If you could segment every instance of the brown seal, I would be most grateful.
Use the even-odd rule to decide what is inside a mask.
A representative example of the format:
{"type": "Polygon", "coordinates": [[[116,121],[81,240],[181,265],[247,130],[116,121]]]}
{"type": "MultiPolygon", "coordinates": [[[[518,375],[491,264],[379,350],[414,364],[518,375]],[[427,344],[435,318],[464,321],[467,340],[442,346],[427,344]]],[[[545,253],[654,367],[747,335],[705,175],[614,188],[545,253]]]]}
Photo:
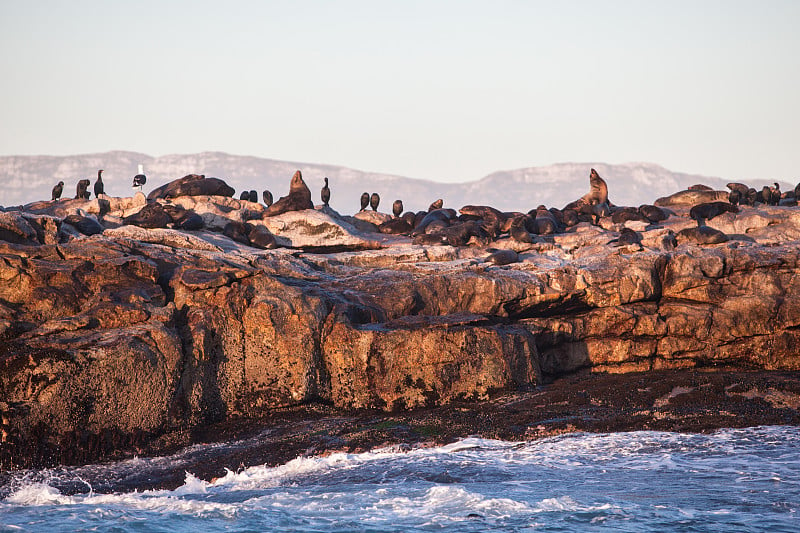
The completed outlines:
{"type": "Polygon", "coordinates": [[[506,265],[520,261],[518,254],[513,250],[505,249],[495,251],[488,256],[485,260],[485,262],[500,266],[506,265]]]}
{"type": "Polygon", "coordinates": [[[590,171],[590,191],[579,200],[580,203],[584,203],[590,205],[594,205],[604,203],[608,203],[608,189],[607,184],[593,168],[590,171]]]}
{"type": "Polygon", "coordinates": [[[274,216],[291,211],[297,211],[314,208],[311,198],[311,193],[304,181],[300,170],[297,170],[291,179],[289,195],[281,198],[266,209],[264,213],[264,217],[274,216]]]}
{"type": "Polygon", "coordinates": [[[693,242],[699,244],[716,244],[725,242],[729,240],[728,236],[722,232],[713,228],[706,226],[685,228],[677,233],[676,237],[679,243],[688,242],[693,242]]]}
{"type": "Polygon", "coordinates": [[[726,212],[738,213],[739,211],[738,207],[728,202],[718,201],[714,202],[699,204],[692,207],[689,212],[689,217],[696,221],[698,225],[703,225],[706,220],[709,220],[717,216],[726,212]]]}

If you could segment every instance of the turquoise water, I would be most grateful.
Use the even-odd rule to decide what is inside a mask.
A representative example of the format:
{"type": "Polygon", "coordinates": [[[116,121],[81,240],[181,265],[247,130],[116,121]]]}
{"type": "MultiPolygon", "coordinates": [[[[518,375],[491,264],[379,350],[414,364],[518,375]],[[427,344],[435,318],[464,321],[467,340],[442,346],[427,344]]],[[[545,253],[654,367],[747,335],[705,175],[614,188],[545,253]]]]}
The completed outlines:
{"type": "MultiPolygon", "coordinates": [[[[299,458],[277,467],[251,467],[207,483],[187,473],[185,484],[178,489],[97,495],[82,477],[91,467],[22,473],[4,489],[7,495],[0,503],[0,532],[107,531],[112,532],[284,531],[288,532],[491,531],[800,531],[800,427],[762,427],[723,430],[707,435],[649,432],[602,434],[575,434],[530,442],[517,443],[470,438],[444,447],[404,450],[389,448],[361,454],[334,454],[323,457],[299,458]],[[82,493],[67,495],[55,488],[68,482],[84,487],[82,493]]],[[[97,466],[94,475],[116,469],[145,469],[177,458],[136,459],[108,466],[97,466]]]]}

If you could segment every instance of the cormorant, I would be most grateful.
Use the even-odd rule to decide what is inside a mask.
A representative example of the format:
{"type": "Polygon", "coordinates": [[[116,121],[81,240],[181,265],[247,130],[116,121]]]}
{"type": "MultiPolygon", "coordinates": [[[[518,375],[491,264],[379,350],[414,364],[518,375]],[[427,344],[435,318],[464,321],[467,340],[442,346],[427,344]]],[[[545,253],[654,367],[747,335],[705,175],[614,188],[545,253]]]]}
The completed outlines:
{"type": "Polygon", "coordinates": [[[104,194],[104,184],[102,180],[102,176],[103,169],[99,169],[97,176],[97,180],[94,185],[94,192],[96,197],[98,197],[102,194],[104,194]]]}
{"type": "Polygon", "coordinates": [[[331,194],[330,189],[328,183],[328,179],[326,176],[324,179],[325,184],[321,190],[321,199],[324,205],[328,206],[331,194]]]}
{"type": "Polygon", "coordinates": [[[54,201],[59,200],[63,192],[64,181],[60,181],[53,187],[52,192],[52,200],[54,201]]]}

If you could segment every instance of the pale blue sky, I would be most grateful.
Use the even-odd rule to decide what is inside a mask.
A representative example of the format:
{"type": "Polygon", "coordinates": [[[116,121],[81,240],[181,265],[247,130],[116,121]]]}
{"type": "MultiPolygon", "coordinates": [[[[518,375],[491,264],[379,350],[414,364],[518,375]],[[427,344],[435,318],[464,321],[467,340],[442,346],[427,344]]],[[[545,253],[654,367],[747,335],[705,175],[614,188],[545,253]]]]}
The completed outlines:
{"type": "Polygon", "coordinates": [[[772,178],[795,183],[800,177],[795,165],[800,148],[800,1],[453,1],[178,1],[0,0],[0,155],[35,154],[62,155],[124,149],[158,155],[214,150],[286,160],[333,164],[440,181],[471,181],[497,170],[566,162],[655,162],[673,170],[739,179],[772,178]]]}

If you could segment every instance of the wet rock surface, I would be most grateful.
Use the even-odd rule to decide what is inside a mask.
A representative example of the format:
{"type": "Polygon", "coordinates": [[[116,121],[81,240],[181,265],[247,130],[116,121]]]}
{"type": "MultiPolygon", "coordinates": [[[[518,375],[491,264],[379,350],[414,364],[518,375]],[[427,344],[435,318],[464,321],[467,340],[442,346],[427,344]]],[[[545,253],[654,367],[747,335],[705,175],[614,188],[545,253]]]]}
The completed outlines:
{"type": "MultiPolygon", "coordinates": [[[[267,216],[263,205],[226,196],[113,199],[42,202],[0,215],[0,469],[92,462],[138,454],[167,453],[194,442],[245,437],[267,429],[264,446],[244,447],[241,463],[280,462],[299,454],[394,443],[440,442],[471,434],[523,440],[568,431],[612,431],[644,428],[690,430],[768,423],[797,423],[797,373],[800,363],[800,211],[792,207],[749,205],[708,219],[705,224],[727,238],[720,242],[675,237],[699,224],[688,215],[694,201],[711,195],[691,193],[669,203],[657,225],[632,217],[603,216],[596,225],[585,222],[522,240],[512,238],[496,213],[485,228],[473,217],[462,223],[481,228],[481,239],[448,244],[414,244],[410,235],[390,235],[327,208],[289,210],[267,216]],[[179,229],[189,213],[203,221],[200,230],[179,229]],[[70,217],[91,221],[92,231],[83,231],[70,217]],[[158,224],[124,224],[156,219],[158,224]],[[634,231],[638,239],[619,239],[634,231]]],[[[236,455],[221,457],[197,472],[218,476],[221,466],[235,467],[236,455]]],[[[454,216],[437,224],[452,228],[459,223],[454,216]]]]}

